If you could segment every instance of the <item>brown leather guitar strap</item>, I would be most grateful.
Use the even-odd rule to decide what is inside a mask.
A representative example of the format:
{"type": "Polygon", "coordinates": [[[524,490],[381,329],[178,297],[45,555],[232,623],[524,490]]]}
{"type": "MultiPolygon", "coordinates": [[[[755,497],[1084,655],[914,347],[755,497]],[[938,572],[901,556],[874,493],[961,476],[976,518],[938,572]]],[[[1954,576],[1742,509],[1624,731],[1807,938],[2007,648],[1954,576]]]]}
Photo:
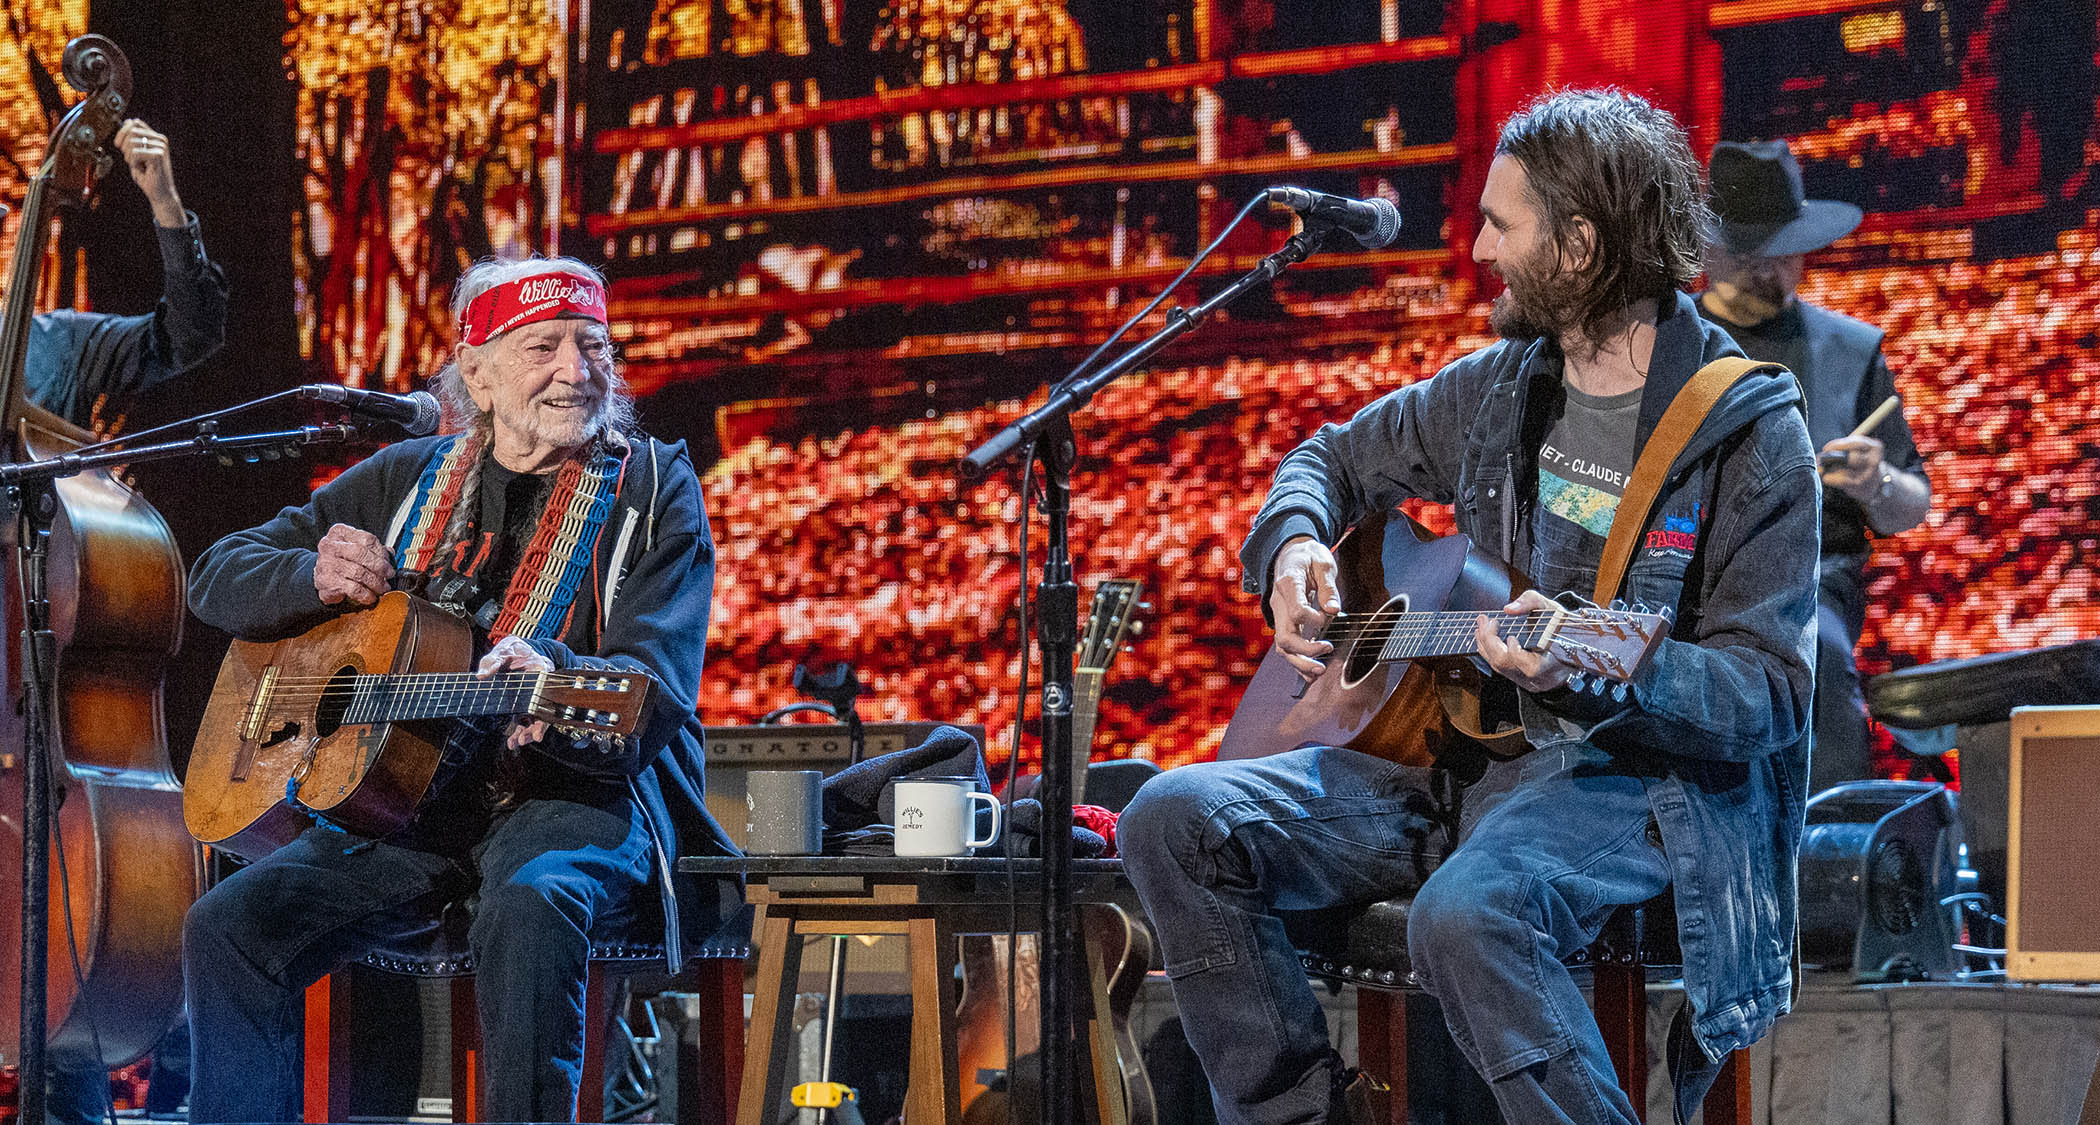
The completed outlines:
{"type": "Polygon", "coordinates": [[[1601,606],[1616,597],[1671,467],[1714,406],[1732,385],[1754,370],[1780,366],[1739,357],[1724,357],[1704,365],[1677,393],[1641,451],[1615,514],[1600,563],[1592,600],[1601,606]]]}

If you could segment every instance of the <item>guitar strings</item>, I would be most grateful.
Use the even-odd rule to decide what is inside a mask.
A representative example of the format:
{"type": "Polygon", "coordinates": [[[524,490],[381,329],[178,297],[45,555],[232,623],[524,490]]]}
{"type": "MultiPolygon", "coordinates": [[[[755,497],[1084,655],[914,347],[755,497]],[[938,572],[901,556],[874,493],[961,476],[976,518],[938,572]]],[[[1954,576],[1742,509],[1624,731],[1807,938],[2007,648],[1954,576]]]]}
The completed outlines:
{"type": "MultiPolygon", "coordinates": [[[[1370,614],[1338,616],[1323,629],[1321,639],[1377,635],[1415,639],[1434,637],[1454,640],[1473,635],[1476,630],[1475,618],[1482,615],[1494,616],[1486,611],[1382,611],[1370,614]]],[[[1558,621],[1561,631],[1593,631],[1599,626],[1579,612],[1536,610],[1511,618],[1503,627],[1504,636],[1553,624],[1558,621]]]]}
{"type": "Polygon", "coordinates": [[[390,700],[421,701],[440,696],[461,694],[492,695],[539,688],[549,679],[560,681],[564,674],[557,672],[507,673],[485,678],[466,673],[359,674],[352,677],[303,677],[281,678],[275,682],[271,696],[272,705],[316,702],[333,697],[355,696],[369,690],[372,685],[358,682],[368,675],[395,679],[386,694],[390,700]]]}
{"type": "MultiPolygon", "coordinates": [[[[1445,639],[1456,640],[1472,636],[1477,630],[1475,618],[1482,615],[1465,611],[1431,611],[1414,613],[1381,614],[1336,618],[1322,631],[1321,639],[1382,637],[1416,639],[1445,639]]],[[[1505,635],[1542,628],[1552,623],[1558,615],[1550,611],[1534,611],[1507,622],[1500,630],[1505,635]]]]}

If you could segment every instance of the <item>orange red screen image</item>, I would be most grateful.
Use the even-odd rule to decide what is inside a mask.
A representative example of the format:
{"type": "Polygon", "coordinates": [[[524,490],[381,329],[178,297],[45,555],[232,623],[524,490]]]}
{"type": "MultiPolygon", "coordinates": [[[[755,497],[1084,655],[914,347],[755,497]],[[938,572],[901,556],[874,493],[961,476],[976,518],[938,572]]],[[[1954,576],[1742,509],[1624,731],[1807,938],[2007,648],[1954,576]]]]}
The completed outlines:
{"type": "MultiPolygon", "coordinates": [[[[304,99],[300,159],[311,168],[303,242],[308,357],[344,379],[406,387],[438,340],[441,298],[469,246],[559,249],[605,266],[614,326],[648,428],[694,441],[718,549],[718,580],[701,711],[712,724],[744,723],[792,700],[796,662],[852,659],[869,689],[864,715],[986,723],[1002,762],[1022,653],[1015,474],[964,483],[954,467],[1161,289],[1265,185],[1392,198],[1406,221],[1394,247],[1321,253],[1109,388],[1078,414],[1073,543],[1083,590],[1110,576],[1145,584],[1144,628],[1108,668],[1095,753],[1179,763],[1208,757],[1268,639],[1258,606],[1239,590],[1237,549],[1279,459],[1311,431],[1489,341],[1484,312],[1496,285],[1469,262],[1477,194],[1501,119],[1543,88],[1614,83],[1644,93],[1680,116],[1702,156],[1716,139],[1790,138],[1813,196],[1855,201],[1869,213],[1861,229],[1811,260],[1804,296],[1879,325],[1936,492],[1926,525],[1877,544],[1862,665],[1867,671],[2099,636],[2100,450],[2095,193],[2093,11],[2077,2],[1770,0],[1661,4],[1470,0],[813,0],[573,3],[477,30],[469,9],[418,31],[430,74],[394,67],[383,95],[307,58],[330,36],[295,20],[291,69],[366,96],[304,99]],[[372,112],[397,122],[396,163],[373,170],[344,129],[379,127],[372,112]],[[345,169],[415,187],[411,197],[343,189],[345,169]],[[328,256],[329,239],[361,239],[366,266],[328,256]],[[477,166],[474,129],[498,138],[477,166]]],[[[1193,304],[1283,242],[1289,219],[1258,212],[1169,303],[1193,304]]]]}

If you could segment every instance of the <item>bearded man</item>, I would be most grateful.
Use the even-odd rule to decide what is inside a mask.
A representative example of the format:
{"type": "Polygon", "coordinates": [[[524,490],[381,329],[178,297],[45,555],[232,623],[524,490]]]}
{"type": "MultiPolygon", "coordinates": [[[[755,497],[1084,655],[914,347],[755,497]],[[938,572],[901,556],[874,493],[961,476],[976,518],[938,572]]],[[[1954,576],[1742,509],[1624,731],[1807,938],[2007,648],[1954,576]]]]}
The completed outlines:
{"type": "Polygon", "coordinates": [[[702,802],[702,748],[695,710],[713,582],[713,549],[697,479],[684,447],[635,434],[608,332],[603,278],[572,258],[481,261],[461,278],[452,305],[460,327],[453,360],[434,380],[456,432],[383,449],[261,527],[227,536],[196,562],[190,600],[198,617],[243,639],[281,639],[406,586],[473,619],[480,657],[470,672],[612,670],[647,673],[656,685],[639,739],[576,743],[535,723],[495,729],[458,724],[440,780],[408,826],[384,840],[363,841],[321,824],[216,886],[189,913],[183,953],[194,1024],[194,1122],[297,1120],[301,993],[308,984],[375,949],[429,929],[445,905],[469,897],[486,1086],[483,1103],[492,1121],[573,1120],[582,1061],[584,976],[592,936],[661,923],[672,963],[715,929],[737,898],[730,886],[689,886],[683,902],[672,891],[668,858],[685,852],[733,852],[702,802]]]}
{"type": "MultiPolygon", "coordinates": [[[[1152,918],[1187,1029],[1224,1123],[1367,1121],[1353,1096],[1363,1081],[1343,1069],[1278,913],[1359,904],[1416,892],[1407,917],[1410,962],[1510,1122],[1634,1122],[1640,1118],[1616,1080],[1603,1038],[1564,959],[1593,942],[1614,910],[1675,891],[1690,1017],[1671,1032],[1681,1114],[1699,1102],[1726,1052],[1757,1039],[1787,1007],[1812,666],[1819,512],[1816,467],[1793,378],[1774,367],[1735,382],[1676,459],[1647,524],[1625,588],[1627,599],[1675,609],[1675,626],[1619,699],[1572,690],[1570,665],[1502,638],[1489,615],[1475,621],[1480,658],[1506,682],[1531,752],[1487,767],[1453,819],[1431,796],[1447,788],[1427,772],[1345,749],[1307,746],[1263,759],[1182,766],[1148,782],[1117,824],[1126,869],[1152,918]]],[[[1319,630],[1340,608],[1332,543],[1352,524],[1412,497],[1453,505],[1459,530],[1533,582],[1505,611],[1553,608],[1546,592],[1590,592],[1625,482],[1667,404],[1704,364],[1739,353],[1723,331],[1702,321],[1683,288],[1698,276],[1709,213],[1683,129],[1666,113],[1619,91],[1570,91],[1537,100],[1506,123],[1479,202],[1483,224],[1472,255],[1507,283],[1490,316],[1502,340],[1321,430],[1284,458],[1241,553],[1247,591],[1262,594],[1279,649],[1308,681],[1336,673],[1319,630]]]]}

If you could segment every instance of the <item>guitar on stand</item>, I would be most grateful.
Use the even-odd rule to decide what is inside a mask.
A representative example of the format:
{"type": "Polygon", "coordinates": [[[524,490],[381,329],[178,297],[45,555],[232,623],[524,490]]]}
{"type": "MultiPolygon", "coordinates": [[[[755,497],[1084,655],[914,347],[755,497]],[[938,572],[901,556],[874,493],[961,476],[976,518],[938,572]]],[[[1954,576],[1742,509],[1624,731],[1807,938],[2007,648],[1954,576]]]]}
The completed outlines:
{"type": "MultiPolygon", "coordinates": [[[[988,1125],[1008,1121],[1008,1101],[1017,1101],[1018,1120],[1035,1121],[1040,1113],[1007,1070],[1007,1000],[1013,998],[1015,1038],[1012,1054],[1017,1070],[1023,1057],[1035,1054],[1039,1038],[1039,960],[1033,937],[1024,937],[1014,951],[1009,982],[1006,935],[967,935],[960,940],[964,991],[958,1007],[957,1045],[963,1086],[961,1101],[966,1125],[988,1125]],[[1005,1085],[994,1087],[1003,1073],[1005,1085]]],[[[1115,905],[1085,907],[1082,924],[1114,935],[1115,964],[1095,968],[1108,971],[1109,1021],[1113,1029],[1129,1125],[1154,1125],[1157,1119],[1151,1088],[1131,1024],[1131,1009],[1152,959],[1152,936],[1143,922],[1115,905]]],[[[1134,615],[1140,607],[1141,583],[1132,579],[1106,579],[1097,585],[1080,647],[1075,658],[1072,771],[1073,802],[1083,802],[1086,773],[1105,675],[1128,635],[1142,630],[1134,615]]]]}

